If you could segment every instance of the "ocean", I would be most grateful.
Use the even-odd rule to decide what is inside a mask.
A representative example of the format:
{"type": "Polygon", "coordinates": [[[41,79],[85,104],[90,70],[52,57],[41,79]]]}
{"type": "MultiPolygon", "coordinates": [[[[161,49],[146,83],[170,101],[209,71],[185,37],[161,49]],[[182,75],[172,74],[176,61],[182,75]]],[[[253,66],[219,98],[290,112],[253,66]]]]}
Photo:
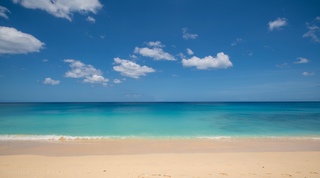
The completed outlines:
{"type": "Polygon", "coordinates": [[[55,140],[63,138],[72,139],[137,138],[203,138],[248,137],[305,137],[320,138],[320,102],[136,102],[107,102],[105,103],[0,103],[0,140],[41,140],[39,139],[55,140]]]}

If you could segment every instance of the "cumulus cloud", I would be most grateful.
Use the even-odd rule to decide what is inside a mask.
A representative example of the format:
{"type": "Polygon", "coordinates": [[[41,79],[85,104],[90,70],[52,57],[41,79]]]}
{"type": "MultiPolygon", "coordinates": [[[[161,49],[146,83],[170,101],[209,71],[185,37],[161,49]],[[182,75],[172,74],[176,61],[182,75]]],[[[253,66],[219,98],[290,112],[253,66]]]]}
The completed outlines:
{"type": "Polygon", "coordinates": [[[312,76],[316,74],[313,72],[303,72],[302,75],[305,76],[312,76]]]}
{"type": "Polygon", "coordinates": [[[186,58],[186,57],[183,53],[179,53],[178,56],[182,59],[186,58]]]}
{"type": "Polygon", "coordinates": [[[152,68],[145,66],[141,66],[138,64],[132,61],[122,59],[118,58],[114,58],[114,62],[117,64],[119,64],[118,66],[114,66],[113,69],[116,71],[121,73],[122,75],[138,79],[140,76],[144,76],[148,73],[152,73],[156,71],[152,68]]]}
{"type": "Polygon", "coordinates": [[[137,56],[135,55],[129,55],[129,57],[133,59],[137,59],[137,56]]]}
{"type": "Polygon", "coordinates": [[[188,67],[195,67],[200,70],[215,69],[225,68],[225,69],[233,66],[232,62],[229,60],[229,56],[225,54],[222,52],[221,52],[217,54],[217,57],[207,56],[203,58],[201,58],[194,56],[192,58],[188,59],[182,59],[182,62],[183,66],[188,67]]]}
{"type": "Polygon", "coordinates": [[[165,46],[160,43],[162,42],[157,41],[155,42],[149,42],[146,44],[150,47],[138,48],[140,47],[135,47],[134,53],[139,54],[143,56],[153,58],[155,60],[176,60],[173,55],[170,54],[166,52],[162,49],[165,46]]]}
{"type": "Polygon", "coordinates": [[[58,80],[54,80],[48,77],[49,78],[44,78],[46,79],[42,82],[45,84],[50,85],[57,85],[61,82],[58,80]]]}
{"type": "Polygon", "coordinates": [[[187,40],[188,39],[195,39],[199,36],[196,34],[189,33],[187,28],[182,28],[182,31],[183,35],[182,33],[182,38],[187,40]]]}
{"type": "Polygon", "coordinates": [[[86,18],[86,21],[93,23],[97,22],[96,21],[93,17],[89,16],[86,18]]]}
{"type": "Polygon", "coordinates": [[[0,17],[2,17],[8,19],[8,17],[6,13],[10,13],[10,12],[6,7],[0,6],[0,17]]]}
{"type": "Polygon", "coordinates": [[[0,26],[0,54],[24,54],[32,52],[39,52],[40,50],[45,44],[43,43],[33,36],[29,34],[21,32],[14,28],[8,27],[0,26]]]}
{"type": "Polygon", "coordinates": [[[303,35],[304,38],[311,38],[312,41],[320,43],[320,16],[319,16],[314,19],[316,20],[314,20],[310,23],[306,23],[308,31],[304,34],[303,35]]]}
{"type": "Polygon", "coordinates": [[[73,78],[82,78],[87,76],[100,75],[103,73],[99,70],[95,68],[91,65],[87,65],[83,63],[80,61],[72,59],[65,59],[64,62],[69,63],[70,63],[71,70],[67,71],[65,74],[66,77],[73,78]]]}
{"type": "Polygon", "coordinates": [[[310,62],[309,61],[309,60],[305,58],[300,57],[297,59],[299,60],[293,63],[298,64],[302,64],[310,62]]]}
{"type": "Polygon", "coordinates": [[[282,29],[280,28],[287,25],[287,19],[283,18],[277,18],[276,20],[272,21],[271,20],[268,24],[270,32],[271,31],[275,30],[276,29],[282,29]]]}
{"type": "Polygon", "coordinates": [[[85,76],[85,79],[83,81],[86,83],[103,83],[101,84],[106,85],[109,80],[100,75],[98,75],[94,74],[94,75],[85,76]]]}
{"type": "Polygon", "coordinates": [[[69,65],[71,68],[71,70],[70,70],[65,73],[65,77],[70,78],[84,78],[83,82],[86,83],[100,83],[104,85],[107,85],[107,83],[109,80],[103,77],[102,74],[101,70],[97,69],[91,65],[89,65],[85,64],[78,60],[70,59],[65,59],[64,62],[69,63],[71,63],[69,65]]]}
{"type": "Polygon", "coordinates": [[[157,47],[162,48],[166,46],[160,43],[162,42],[158,41],[154,41],[156,42],[150,41],[152,42],[147,42],[146,44],[151,47],[157,47]]]}
{"type": "Polygon", "coordinates": [[[122,81],[118,79],[114,79],[113,82],[117,84],[122,83],[122,81]]]}
{"type": "Polygon", "coordinates": [[[188,55],[193,55],[195,53],[189,48],[185,49],[187,50],[188,55]]]}
{"type": "Polygon", "coordinates": [[[14,3],[19,4],[26,8],[31,9],[39,9],[45,11],[50,14],[56,17],[60,18],[64,18],[70,21],[72,20],[72,16],[74,12],[86,13],[90,12],[96,14],[98,10],[102,8],[102,4],[97,0],[13,0],[14,3]]]}

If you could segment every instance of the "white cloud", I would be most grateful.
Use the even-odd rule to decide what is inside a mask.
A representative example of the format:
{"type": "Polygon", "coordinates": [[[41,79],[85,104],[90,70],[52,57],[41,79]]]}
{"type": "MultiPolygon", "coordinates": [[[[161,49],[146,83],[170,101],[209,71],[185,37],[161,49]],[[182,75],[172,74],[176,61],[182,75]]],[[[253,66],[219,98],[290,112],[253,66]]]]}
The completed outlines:
{"type": "Polygon", "coordinates": [[[70,59],[65,59],[64,62],[69,63],[70,63],[69,65],[71,68],[71,70],[70,70],[65,73],[65,77],[72,78],[84,78],[83,82],[86,83],[100,83],[104,85],[106,85],[109,80],[103,77],[102,74],[101,70],[95,68],[91,65],[89,65],[85,64],[78,60],[70,59]]]}
{"type": "Polygon", "coordinates": [[[114,79],[113,82],[117,84],[122,83],[122,81],[118,79],[114,79]]]}
{"type": "Polygon", "coordinates": [[[188,29],[186,28],[182,28],[182,32],[183,34],[182,35],[183,39],[187,39],[185,40],[190,39],[195,39],[199,36],[196,34],[194,34],[188,33],[188,29]]]}
{"type": "Polygon", "coordinates": [[[42,62],[48,62],[48,59],[43,59],[42,62]]]}
{"type": "Polygon", "coordinates": [[[310,23],[306,23],[308,31],[304,34],[303,35],[304,38],[310,37],[312,40],[312,41],[320,43],[320,16],[318,16],[317,18],[310,23]]]}
{"type": "Polygon", "coordinates": [[[277,18],[276,20],[272,21],[271,20],[268,24],[270,32],[271,31],[273,31],[275,29],[282,29],[280,28],[287,25],[287,20],[284,18],[277,18]]]}
{"type": "Polygon", "coordinates": [[[157,47],[162,48],[166,46],[160,43],[162,42],[158,41],[154,41],[156,42],[150,41],[152,42],[147,42],[147,45],[151,47],[157,47]]]}
{"type": "Polygon", "coordinates": [[[179,53],[178,56],[182,59],[186,58],[186,57],[183,53],[179,53]]]}
{"type": "Polygon", "coordinates": [[[144,76],[148,73],[152,73],[156,71],[152,68],[145,66],[141,66],[132,61],[122,59],[118,58],[114,58],[114,62],[121,65],[115,66],[113,68],[114,70],[121,73],[122,75],[138,79],[140,76],[144,76]]]}
{"type": "Polygon", "coordinates": [[[89,16],[86,18],[86,21],[93,23],[97,22],[96,21],[93,17],[89,16]]]}
{"type": "Polygon", "coordinates": [[[90,12],[96,14],[98,10],[102,8],[102,4],[97,0],[13,0],[14,3],[19,4],[26,8],[33,9],[38,9],[43,10],[52,15],[59,18],[64,18],[70,21],[71,21],[73,13],[77,12],[82,13],[86,13],[90,12]]]}
{"type": "Polygon", "coordinates": [[[93,74],[95,75],[90,76],[92,75],[88,76],[85,76],[85,79],[83,81],[86,83],[103,83],[103,84],[108,82],[109,80],[100,75],[97,75],[93,74]]]}
{"type": "Polygon", "coordinates": [[[0,26],[0,54],[24,54],[32,52],[39,52],[40,50],[45,44],[40,41],[33,36],[29,34],[21,32],[14,28],[8,27],[0,26]]]}
{"type": "Polygon", "coordinates": [[[81,61],[70,59],[65,59],[64,62],[69,63],[70,63],[71,70],[67,71],[65,74],[66,77],[71,78],[82,78],[88,76],[98,75],[102,75],[102,72],[100,70],[96,69],[91,65],[87,65],[81,62],[81,61]]]}
{"type": "Polygon", "coordinates": [[[173,55],[170,54],[164,51],[163,50],[164,45],[160,44],[162,43],[158,41],[154,42],[149,42],[146,44],[152,48],[146,47],[143,48],[135,47],[134,53],[140,54],[141,55],[147,57],[153,58],[155,60],[176,60],[173,55]]]}
{"type": "Polygon", "coordinates": [[[42,82],[45,84],[52,85],[57,85],[61,82],[58,80],[54,80],[48,77],[49,78],[44,78],[46,79],[42,82]]]}
{"type": "Polygon", "coordinates": [[[134,52],[139,54],[143,56],[152,58],[156,60],[177,60],[172,55],[164,51],[162,50],[164,49],[158,48],[148,48],[146,47],[142,48],[136,47],[134,51],[134,52]]]}
{"type": "Polygon", "coordinates": [[[303,72],[302,75],[307,76],[312,76],[316,74],[313,72],[303,72]]]}
{"type": "Polygon", "coordinates": [[[302,64],[310,62],[309,61],[309,60],[305,58],[300,57],[297,59],[299,60],[293,63],[298,64],[302,64]]]}
{"type": "Polygon", "coordinates": [[[221,52],[217,54],[217,57],[207,56],[203,58],[199,58],[195,56],[189,59],[183,59],[182,62],[183,66],[188,67],[195,67],[200,70],[212,69],[227,68],[232,67],[233,65],[231,61],[229,60],[229,56],[225,54],[222,52],[221,52]]]}
{"type": "Polygon", "coordinates": [[[133,54],[128,56],[133,59],[137,59],[137,56],[133,54]]]}
{"type": "Polygon", "coordinates": [[[195,53],[189,48],[185,49],[187,50],[188,55],[193,55],[195,53]]]}
{"type": "Polygon", "coordinates": [[[0,6],[0,17],[2,17],[8,19],[8,17],[6,13],[10,13],[10,12],[6,7],[0,6]]]}

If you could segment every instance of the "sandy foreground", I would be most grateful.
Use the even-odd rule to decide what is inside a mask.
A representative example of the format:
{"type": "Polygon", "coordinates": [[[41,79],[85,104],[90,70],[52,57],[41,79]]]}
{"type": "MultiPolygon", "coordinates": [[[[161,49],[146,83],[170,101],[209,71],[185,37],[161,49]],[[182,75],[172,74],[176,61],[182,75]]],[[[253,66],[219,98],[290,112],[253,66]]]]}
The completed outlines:
{"type": "Polygon", "coordinates": [[[150,140],[128,139],[120,140],[91,140],[63,141],[0,141],[0,177],[46,177],[68,177],[127,178],[167,178],[172,177],[183,178],[238,177],[299,177],[316,178],[320,177],[320,140],[310,139],[227,139],[213,140],[207,139],[187,140],[150,140]]]}

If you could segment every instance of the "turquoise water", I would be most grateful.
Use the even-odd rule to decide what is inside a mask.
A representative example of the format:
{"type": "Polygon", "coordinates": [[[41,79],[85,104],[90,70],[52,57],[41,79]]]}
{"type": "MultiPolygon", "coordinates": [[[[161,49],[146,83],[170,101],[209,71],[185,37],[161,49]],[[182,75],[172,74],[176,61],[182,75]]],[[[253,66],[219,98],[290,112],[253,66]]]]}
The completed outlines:
{"type": "Polygon", "coordinates": [[[89,138],[120,137],[138,137],[175,138],[188,137],[186,138],[203,137],[217,138],[220,137],[320,137],[320,102],[261,102],[255,103],[251,102],[241,103],[236,102],[224,103],[170,103],[158,103],[0,103],[0,139],[20,139],[25,138],[29,139],[48,138],[52,139],[63,136],[72,138],[83,137],[89,138]]]}

